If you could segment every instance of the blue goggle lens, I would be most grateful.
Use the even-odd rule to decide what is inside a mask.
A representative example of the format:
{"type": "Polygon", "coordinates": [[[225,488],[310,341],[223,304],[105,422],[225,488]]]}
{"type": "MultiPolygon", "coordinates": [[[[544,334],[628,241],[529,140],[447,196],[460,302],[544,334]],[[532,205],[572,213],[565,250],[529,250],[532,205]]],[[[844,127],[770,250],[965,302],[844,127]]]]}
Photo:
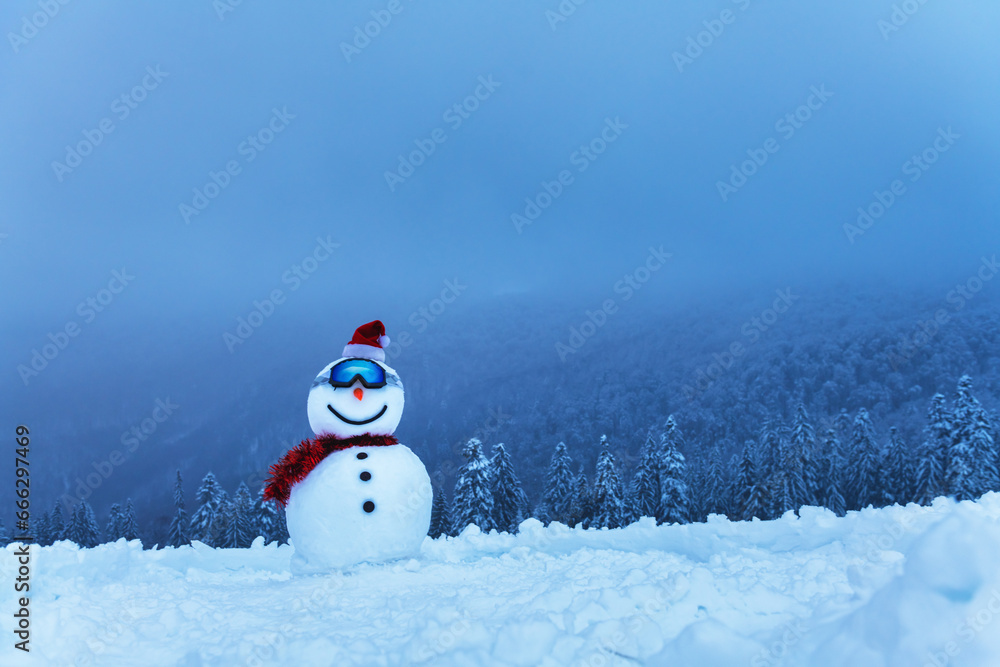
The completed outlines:
{"type": "Polygon", "coordinates": [[[367,360],[359,359],[348,359],[334,366],[330,371],[329,384],[339,387],[347,387],[352,385],[356,378],[360,380],[362,385],[368,388],[379,388],[386,385],[386,376],[383,368],[377,364],[367,360]]]}

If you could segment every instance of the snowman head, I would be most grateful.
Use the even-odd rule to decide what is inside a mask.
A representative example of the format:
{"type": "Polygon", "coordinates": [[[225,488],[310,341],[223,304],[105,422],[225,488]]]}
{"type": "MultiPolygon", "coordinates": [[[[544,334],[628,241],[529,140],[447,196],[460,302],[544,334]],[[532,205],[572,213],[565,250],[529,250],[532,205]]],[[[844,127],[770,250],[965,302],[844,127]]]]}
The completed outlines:
{"type": "Polygon", "coordinates": [[[365,434],[378,435],[391,435],[399,423],[404,405],[404,393],[402,384],[396,371],[384,363],[385,356],[383,347],[389,344],[382,322],[376,321],[360,326],[351,341],[344,349],[344,356],[325,367],[315,378],[308,397],[307,408],[310,425],[316,435],[327,435],[344,438],[365,434]]]}

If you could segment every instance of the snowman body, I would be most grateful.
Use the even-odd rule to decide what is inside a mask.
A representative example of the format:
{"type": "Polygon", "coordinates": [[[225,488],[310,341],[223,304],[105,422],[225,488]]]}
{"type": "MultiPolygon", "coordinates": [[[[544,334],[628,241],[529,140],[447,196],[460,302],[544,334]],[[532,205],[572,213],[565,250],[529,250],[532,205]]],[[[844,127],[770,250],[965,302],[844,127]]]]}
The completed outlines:
{"type": "Polygon", "coordinates": [[[433,495],[429,477],[421,460],[408,448],[391,437],[400,419],[404,402],[403,386],[396,372],[385,364],[383,359],[364,350],[366,346],[348,345],[344,357],[326,366],[315,379],[307,401],[308,418],[315,435],[349,446],[330,452],[290,489],[285,507],[287,528],[295,553],[292,563],[294,572],[307,573],[347,567],[362,562],[380,562],[417,554],[429,528],[433,495]],[[365,435],[391,444],[365,445],[365,435]]]}
{"type": "Polygon", "coordinates": [[[367,561],[372,562],[401,558],[417,553],[427,533],[431,511],[431,485],[426,469],[418,457],[404,444],[386,446],[354,447],[331,453],[303,480],[293,487],[286,509],[287,527],[297,554],[296,569],[300,571],[336,569],[367,561]]]}

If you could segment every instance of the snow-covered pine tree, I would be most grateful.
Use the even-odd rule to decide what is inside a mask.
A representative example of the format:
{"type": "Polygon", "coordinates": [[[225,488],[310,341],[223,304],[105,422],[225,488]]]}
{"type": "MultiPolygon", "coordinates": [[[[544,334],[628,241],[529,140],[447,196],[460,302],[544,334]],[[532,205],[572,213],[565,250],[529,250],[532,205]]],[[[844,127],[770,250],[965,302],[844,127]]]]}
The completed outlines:
{"type": "Polygon", "coordinates": [[[661,496],[657,514],[658,523],[685,523],[689,521],[689,500],[687,482],[687,473],[685,459],[678,446],[680,440],[675,424],[673,429],[669,428],[661,435],[660,447],[664,454],[664,458],[662,462],[660,486],[661,490],[661,496]]]}
{"type": "Polygon", "coordinates": [[[255,536],[252,530],[252,518],[253,502],[248,488],[245,482],[241,482],[230,506],[225,535],[224,546],[230,548],[249,548],[255,536]]]}
{"type": "Polygon", "coordinates": [[[451,522],[449,509],[447,499],[444,490],[439,488],[435,492],[433,498],[431,520],[428,534],[432,539],[436,539],[442,536],[447,536],[451,535],[451,522]]]}
{"type": "Polygon", "coordinates": [[[225,547],[228,533],[230,520],[233,511],[232,502],[226,492],[220,489],[220,493],[218,507],[213,516],[212,521],[205,536],[204,543],[210,546],[217,547],[225,547]]]}
{"type": "Polygon", "coordinates": [[[736,490],[736,480],[739,470],[742,454],[742,448],[731,455],[726,465],[726,484],[724,497],[726,502],[726,509],[724,513],[729,519],[734,520],[738,513],[737,508],[737,502],[735,494],[736,490]]]}
{"type": "Polygon", "coordinates": [[[170,525],[167,544],[173,547],[179,547],[190,543],[189,530],[189,524],[184,502],[183,489],[183,481],[181,473],[177,470],[173,497],[175,508],[175,512],[170,525]]]}
{"type": "Polygon", "coordinates": [[[876,443],[873,425],[866,409],[860,408],[854,422],[850,455],[849,482],[851,509],[861,509],[880,500],[878,471],[881,463],[879,448],[876,443]]]}
{"type": "Polygon", "coordinates": [[[886,446],[884,462],[883,505],[895,504],[904,505],[912,500],[912,495],[910,467],[908,451],[897,428],[894,426],[889,429],[889,440],[886,446]]]}
{"type": "Polygon", "coordinates": [[[99,545],[99,529],[91,506],[85,501],[81,501],[74,510],[71,523],[67,531],[67,538],[74,542],[81,547],[90,548],[99,545]]]}
{"type": "Polygon", "coordinates": [[[215,522],[216,515],[221,505],[224,492],[212,472],[208,472],[204,477],[198,490],[196,499],[199,505],[191,519],[190,530],[190,538],[204,543],[210,546],[214,546],[212,531],[212,527],[215,522]]]}
{"type": "Polygon", "coordinates": [[[594,509],[592,492],[582,462],[575,478],[574,509],[571,523],[573,526],[580,525],[584,528],[590,527],[594,509]]]}
{"type": "Polygon", "coordinates": [[[976,498],[989,491],[996,490],[1000,487],[1000,476],[992,425],[988,414],[976,397],[972,394],[972,379],[966,374],[960,379],[955,405],[952,433],[951,463],[956,474],[961,466],[954,461],[958,457],[968,451],[967,464],[970,469],[965,497],[976,498]]]}
{"type": "Polygon", "coordinates": [[[571,469],[572,462],[564,442],[559,442],[556,446],[545,480],[545,486],[543,502],[545,522],[556,521],[568,525],[572,516],[574,500],[574,476],[571,469]]]}
{"type": "Polygon", "coordinates": [[[550,522],[545,504],[543,496],[539,496],[537,502],[526,510],[526,518],[534,518],[546,525],[550,522]]]}
{"type": "Polygon", "coordinates": [[[266,545],[276,541],[279,510],[274,502],[264,498],[264,487],[262,486],[259,491],[252,510],[252,532],[254,536],[263,536],[266,545]]]}
{"type": "Polygon", "coordinates": [[[119,503],[113,503],[109,511],[109,516],[105,530],[105,537],[107,542],[114,542],[123,536],[123,525],[121,507],[119,503]]]}
{"type": "Polygon", "coordinates": [[[946,405],[946,398],[938,392],[931,400],[924,430],[925,437],[918,453],[918,459],[914,466],[914,497],[919,504],[929,505],[936,497],[948,494],[946,475],[949,457],[952,417],[946,405]]]}
{"type": "Polygon", "coordinates": [[[684,449],[684,438],[673,414],[670,414],[666,420],[657,445],[657,449],[665,462],[668,456],[671,448],[679,451],[684,449]]]}
{"type": "Polygon", "coordinates": [[[761,427],[759,441],[757,445],[758,453],[756,460],[758,479],[766,501],[768,518],[773,518],[781,515],[785,511],[785,506],[791,504],[790,499],[785,498],[786,487],[782,465],[783,453],[783,440],[772,419],[768,416],[761,427]]]}
{"type": "Polygon", "coordinates": [[[37,544],[43,546],[52,544],[49,525],[49,514],[46,512],[42,512],[39,519],[33,521],[33,535],[37,544]]]}
{"type": "Polygon", "coordinates": [[[516,533],[519,525],[526,517],[528,500],[514,471],[510,457],[503,443],[498,443],[494,448],[494,453],[490,463],[490,483],[493,500],[493,511],[494,525],[498,531],[505,532],[512,534],[516,533]]]}
{"type": "Polygon", "coordinates": [[[988,413],[979,404],[972,433],[973,452],[977,467],[977,473],[975,477],[978,487],[976,491],[981,495],[988,492],[1000,490],[1000,456],[997,451],[991,422],[988,413]]]}
{"type": "Polygon", "coordinates": [[[602,435],[600,442],[600,451],[597,462],[593,496],[593,510],[591,525],[595,527],[620,528],[624,523],[624,516],[625,510],[622,486],[606,435],[602,435]]]}
{"type": "Polygon", "coordinates": [[[779,516],[790,510],[797,511],[800,506],[797,499],[802,493],[803,486],[801,466],[801,457],[790,440],[784,432],[777,432],[778,446],[777,468],[774,472],[772,486],[776,494],[775,513],[779,516]]]}
{"type": "Polygon", "coordinates": [[[5,546],[10,543],[10,537],[8,534],[2,518],[0,518],[0,547],[5,546]]]}
{"type": "Polygon", "coordinates": [[[714,514],[726,515],[729,510],[729,503],[727,498],[729,485],[727,484],[725,468],[723,464],[721,446],[717,443],[712,446],[704,476],[705,491],[702,509],[705,515],[714,514]]]}
{"type": "Polygon", "coordinates": [[[489,463],[482,450],[482,442],[477,438],[471,438],[461,452],[467,461],[459,470],[454,496],[455,515],[453,528],[460,533],[467,525],[474,524],[485,533],[495,528],[493,520],[493,499],[490,487],[491,472],[489,468],[489,463]]]}
{"type": "Polygon", "coordinates": [[[841,449],[841,442],[835,429],[831,428],[826,431],[823,445],[824,449],[821,461],[822,494],[820,499],[823,506],[829,509],[839,516],[844,516],[846,509],[846,505],[842,490],[842,485],[844,460],[841,449]]]}
{"type": "Polygon", "coordinates": [[[972,394],[972,379],[967,375],[963,375],[959,381],[951,425],[950,446],[948,454],[948,465],[946,469],[946,483],[949,494],[959,500],[978,498],[979,486],[978,462],[976,458],[976,445],[973,441],[973,433],[975,429],[978,401],[972,394]]]}
{"type": "Polygon", "coordinates": [[[100,534],[100,529],[95,514],[91,505],[85,501],[81,502],[82,508],[83,527],[84,529],[83,535],[87,547],[94,547],[101,543],[100,534]]]}
{"type": "MultiPolygon", "coordinates": [[[[756,515],[762,520],[774,518],[774,514],[771,499],[773,495],[770,488],[771,478],[766,472],[766,466],[765,462],[766,456],[764,445],[759,441],[751,438],[745,441],[744,448],[749,450],[747,454],[753,463],[756,484],[761,502],[760,514],[756,515]]],[[[733,495],[735,499],[736,486],[734,485],[733,495]]],[[[759,434],[763,435],[764,432],[762,428],[759,434]]],[[[740,458],[742,459],[742,450],[740,458]]]]}
{"type": "Polygon", "coordinates": [[[132,499],[128,498],[124,509],[122,513],[122,536],[128,541],[139,539],[138,528],[132,499]]]}
{"type": "Polygon", "coordinates": [[[817,457],[815,442],[813,445],[806,448],[802,451],[802,461],[803,483],[805,491],[805,505],[819,506],[822,493],[822,483],[819,477],[819,463],[817,457]]]}
{"type": "Polygon", "coordinates": [[[795,474],[789,477],[795,509],[797,510],[804,505],[816,505],[818,485],[813,454],[815,447],[815,431],[812,425],[807,411],[803,402],[799,402],[793,422],[791,437],[791,447],[793,455],[797,457],[795,474]]]}
{"type": "Polygon", "coordinates": [[[687,522],[702,522],[706,521],[708,513],[706,509],[707,498],[706,479],[706,471],[703,465],[694,464],[687,466],[685,482],[688,492],[688,511],[687,522]]]}
{"type": "Polygon", "coordinates": [[[920,502],[929,505],[936,497],[949,494],[946,476],[950,458],[952,423],[952,415],[947,406],[945,396],[937,392],[932,398],[928,409],[927,422],[925,429],[925,439],[917,472],[920,502]]]}
{"type": "Polygon", "coordinates": [[[852,432],[852,426],[853,422],[846,408],[842,408],[835,420],[835,425],[837,440],[842,443],[850,439],[852,432]]]}
{"type": "MultiPolygon", "coordinates": [[[[995,409],[989,412],[989,422],[992,427],[992,435],[994,446],[995,459],[998,467],[998,477],[1000,477],[1000,415],[995,409]]],[[[1000,484],[1000,479],[998,479],[998,484],[1000,484]]]]}
{"type": "Polygon", "coordinates": [[[743,448],[735,478],[734,501],[734,520],[750,521],[754,518],[765,519],[768,513],[766,505],[766,494],[761,486],[754,459],[756,448],[755,442],[751,440],[746,442],[743,448]]]}
{"type": "Polygon", "coordinates": [[[66,539],[66,527],[61,505],[57,502],[53,507],[49,514],[49,532],[52,543],[61,540],[66,539]]]}
{"type": "Polygon", "coordinates": [[[918,459],[915,465],[914,486],[914,500],[921,505],[930,505],[936,497],[943,495],[944,481],[944,471],[941,467],[936,444],[929,439],[925,439],[919,450],[918,459]]]}
{"type": "Polygon", "coordinates": [[[287,544],[289,539],[286,521],[286,515],[284,509],[276,506],[276,520],[275,532],[271,540],[280,544],[287,544]]]}
{"type": "Polygon", "coordinates": [[[630,512],[630,518],[634,520],[644,517],[656,517],[657,510],[660,500],[660,464],[661,460],[651,438],[647,437],[640,453],[640,458],[632,477],[629,496],[630,512]]]}

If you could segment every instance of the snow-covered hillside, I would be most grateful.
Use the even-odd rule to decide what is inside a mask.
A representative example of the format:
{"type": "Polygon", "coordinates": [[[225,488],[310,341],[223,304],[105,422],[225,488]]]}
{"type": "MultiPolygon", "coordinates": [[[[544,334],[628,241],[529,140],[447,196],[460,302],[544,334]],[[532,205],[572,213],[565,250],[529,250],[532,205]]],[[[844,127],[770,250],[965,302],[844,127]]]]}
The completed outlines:
{"type": "MultiPolygon", "coordinates": [[[[31,657],[13,649],[9,631],[0,652],[0,664],[91,665],[578,665],[765,666],[784,665],[853,666],[1000,665],[1000,494],[992,493],[975,502],[936,501],[933,507],[908,506],[853,512],[842,518],[812,507],[772,522],[737,523],[714,517],[706,524],[656,527],[649,519],[619,530],[584,531],[528,520],[518,535],[482,534],[472,526],[459,537],[425,542],[419,559],[385,565],[365,565],[325,576],[294,577],[288,572],[292,547],[256,544],[249,550],[211,549],[201,545],[144,552],[138,542],[120,542],[82,550],[66,541],[34,551],[31,657]]],[[[2,581],[14,581],[13,546],[8,546],[0,563],[2,581]]],[[[11,587],[5,584],[0,615],[10,622],[13,606],[11,587]]]]}

